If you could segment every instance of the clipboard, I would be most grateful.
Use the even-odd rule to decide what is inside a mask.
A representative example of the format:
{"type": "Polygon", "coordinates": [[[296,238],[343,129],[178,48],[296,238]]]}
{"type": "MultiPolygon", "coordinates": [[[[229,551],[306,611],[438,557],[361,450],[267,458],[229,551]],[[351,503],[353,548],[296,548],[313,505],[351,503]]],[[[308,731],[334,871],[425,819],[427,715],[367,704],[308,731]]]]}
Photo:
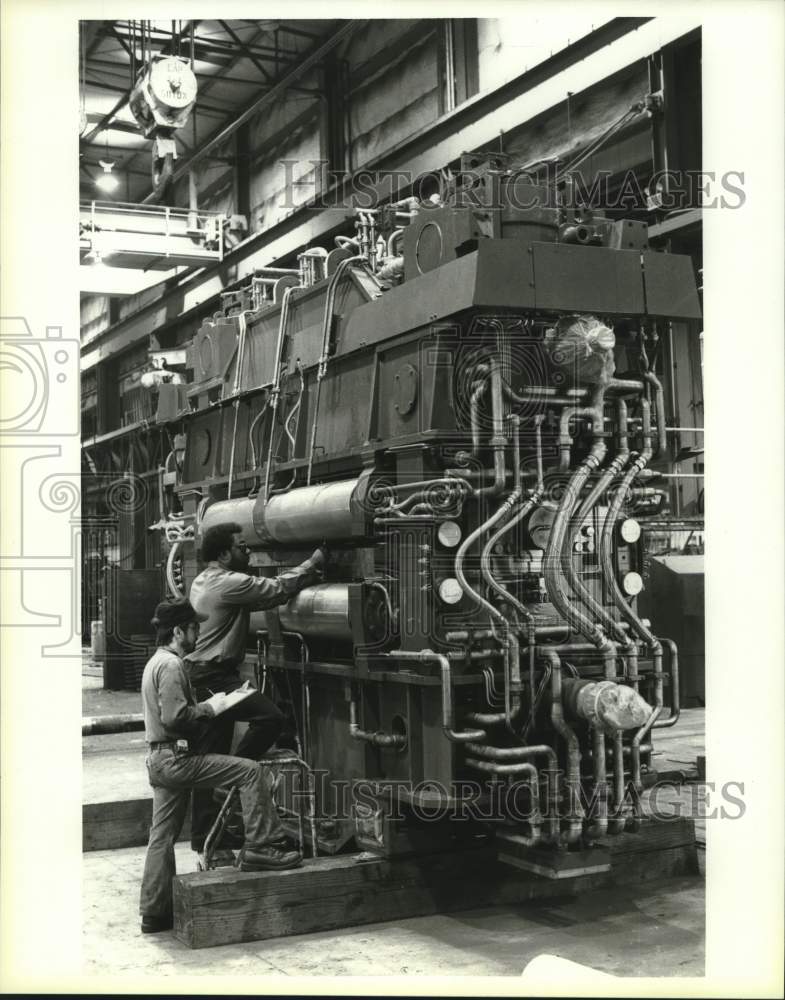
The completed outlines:
{"type": "Polygon", "coordinates": [[[245,681],[243,685],[235,690],[226,694],[225,700],[221,709],[215,712],[215,716],[219,716],[247,698],[249,696],[256,693],[256,689],[250,686],[249,682],[245,681]]]}

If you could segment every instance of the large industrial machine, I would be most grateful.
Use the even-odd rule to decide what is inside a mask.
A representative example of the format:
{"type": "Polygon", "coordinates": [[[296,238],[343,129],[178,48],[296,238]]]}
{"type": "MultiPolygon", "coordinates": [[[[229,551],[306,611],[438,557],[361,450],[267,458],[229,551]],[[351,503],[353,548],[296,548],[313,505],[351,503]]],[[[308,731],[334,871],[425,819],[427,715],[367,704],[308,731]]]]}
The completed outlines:
{"type": "Polygon", "coordinates": [[[691,259],[649,250],[645,223],[604,217],[576,203],[570,185],[539,185],[498,156],[467,157],[439,195],[357,212],[354,236],[338,237],[334,249],[308,248],[295,269],[259,269],[248,285],[224,296],[222,309],[198,329],[175,378],[156,382],[158,420],[179,436],[166,475],[170,491],[168,582],[175,593],[198,571],[198,539],[210,525],[236,521],[252,551],[252,571],[273,576],[326,542],[330,555],[324,582],[304,590],[284,606],[252,615],[247,648],[266,690],[287,711],[295,744],[317,777],[313,838],[321,853],[353,845],[387,855],[480,834],[493,836],[501,860],[539,872],[641,822],[640,793],[651,773],[654,736],[679,718],[677,649],[635,611],[642,580],[641,522],[659,508],[652,464],[665,450],[664,391],[647,351],[669,320],[700,317],[691,259]]]}

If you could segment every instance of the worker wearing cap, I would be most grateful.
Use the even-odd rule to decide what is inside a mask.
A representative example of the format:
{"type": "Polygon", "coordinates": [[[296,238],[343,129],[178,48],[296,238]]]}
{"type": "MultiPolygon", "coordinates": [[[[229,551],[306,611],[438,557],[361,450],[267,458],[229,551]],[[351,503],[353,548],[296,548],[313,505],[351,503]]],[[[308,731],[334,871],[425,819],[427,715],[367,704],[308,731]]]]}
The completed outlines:
{"type": "MultiPolygon", "coordinates": [[[[192,583],[189,598],[194,608],[207,617],[193,651],[186,656],[188,673],[198,698],[204,700],[214,692],[231,692],[242,685],[239,669],[245,659],[251,611],[265,610],[285,603],[301,589],[320,581],[327,552],[319,547],[306,561],[272,579],[249,575],[249,550],[240,525],[230,522],[215,525],[205,532],[201,546],[202,560],[208,564],[192,583]]],[[[259,691],[224,713],[220,724],[209,728],[196,747],[201,753],[230,753],[235,721],[248,722],[248,727],[235,751],[236,756],[259,760],[282,733],[284,717],[276,705],[259,691]]],[[[201,851],[219,808],[211,793],[196,791],[193,796],[191,841],[194,851],[201,851]]],[[[215,856],[220,861],[230,845],[231,834],[226,831],[215,856]]]]}
{"type": "Polygon", "coordinates": [[[245,848],[241,870],[275,870],[295,867],[303,861],[299,852],[280,848],[283,831],[272,799],[270,775],[261,764],[234,756],[195,753],[192,744],[210,727],[212,718],[220,711],[226,696],[220,692],[197,704],[182,657],[193,650],[205,615],[198,613],[186,599],[158,604],[152,621],[158,632],[158,648],[145,667],[141,686],[148,753],[146,763],[153,792],[153,813],[142,881],[140,903],[143,934],[172,928],[172,879],[176,873],[174,846],[182,828],[191,788],[209,789],[238,785],[245,829],[245,848]]]}

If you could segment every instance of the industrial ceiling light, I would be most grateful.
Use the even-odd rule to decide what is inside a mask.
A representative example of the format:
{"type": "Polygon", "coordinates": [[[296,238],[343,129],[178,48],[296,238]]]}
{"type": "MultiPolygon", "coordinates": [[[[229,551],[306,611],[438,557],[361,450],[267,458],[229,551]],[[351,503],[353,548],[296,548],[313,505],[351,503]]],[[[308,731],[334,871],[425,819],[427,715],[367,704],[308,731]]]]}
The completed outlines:
{"type": "Polygon", "coordinates": [[[108,161],[101,160],[99,162],[104,172],[95,181],[97,187],[107,193],[111,193],[115,191],[119,185],[119,181],[116,175],[112,171],[114,165],[113,161],[108,161]]]}

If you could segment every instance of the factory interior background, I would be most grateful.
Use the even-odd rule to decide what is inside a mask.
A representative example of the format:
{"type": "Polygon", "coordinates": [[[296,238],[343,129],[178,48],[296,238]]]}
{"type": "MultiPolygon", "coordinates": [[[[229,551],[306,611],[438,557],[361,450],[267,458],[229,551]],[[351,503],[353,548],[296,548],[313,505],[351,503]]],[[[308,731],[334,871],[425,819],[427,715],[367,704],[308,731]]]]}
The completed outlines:
{"type": "MultiPolygon", "coordinates": [[[[704,233],[707,199],[729,210],[745,205],[743,173],[709,171],[706,61],[716,63],[715,37],[699,16],[605,17],[575,6],[570,17],[526,6],[494,18],[79,20],[78,41],[80,588],[75,604],[82,651],[82,971],[94,980],[166,990],[182,977],[252,976],[256,993],[279,975],[345,990],[355,977],[449,977],[459,991],[500,976],[511,987],[562,980],[576,990],[613,991],[612,976],[699,986],[708,967],[705,878],[712,857],[706,798],[733,820],[748,809],[737,782],[715,782],[705,743],[713,712],[706,662],[706,511],[704,445],[704,233]],[[190,851],[188,818],[176,846],[173,930],[141,936],[138,892],[152,815],[140,683],[156,645],[150,618],[158,601],[186,596],[204,564],[199,546],[212,525],[236,521],[252,575],[275,578],[324,546],[324,575],[281,606],[251,613],[241,676],[276,702],[285,719],[278,760],[268,758],[278,816],[303,863],[287,872],[241,871],[190,851]]],[[[43,345],[46,364],[59,363],[55,344],[43,345]]]]}

